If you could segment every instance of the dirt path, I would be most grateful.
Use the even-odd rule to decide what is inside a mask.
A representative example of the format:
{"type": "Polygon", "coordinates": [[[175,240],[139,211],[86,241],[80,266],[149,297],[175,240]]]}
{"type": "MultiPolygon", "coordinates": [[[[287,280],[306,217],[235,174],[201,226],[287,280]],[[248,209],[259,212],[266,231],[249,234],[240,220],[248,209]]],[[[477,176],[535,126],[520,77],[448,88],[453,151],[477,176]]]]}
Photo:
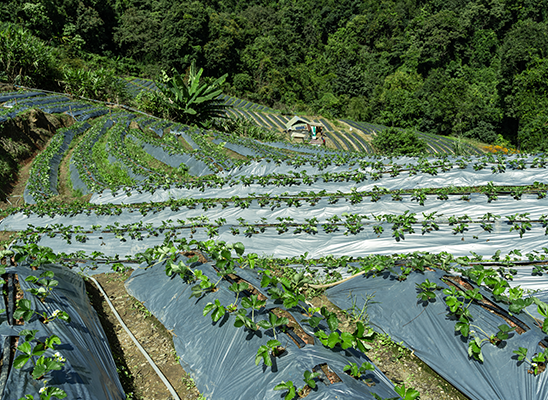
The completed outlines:
{"type": "MultiPolygon", "coordinates": [[[[131,272],[102,274],[94,276],[105,291],[124,322],[175,389],[181,399],[200,399],[200,395],[192,380],[185,372],[178,362],[171,335],[155,317],[147,310],[145,306],[126,292],[123,282],[130,276],[131,272]]],[[[112,352],[127,399],[140,400],[167,400],[173,397],[120,324],[99,291],[89,279],[86,283],[86,288],[92,304],[98,314],[109,341],[112,352]]]]}

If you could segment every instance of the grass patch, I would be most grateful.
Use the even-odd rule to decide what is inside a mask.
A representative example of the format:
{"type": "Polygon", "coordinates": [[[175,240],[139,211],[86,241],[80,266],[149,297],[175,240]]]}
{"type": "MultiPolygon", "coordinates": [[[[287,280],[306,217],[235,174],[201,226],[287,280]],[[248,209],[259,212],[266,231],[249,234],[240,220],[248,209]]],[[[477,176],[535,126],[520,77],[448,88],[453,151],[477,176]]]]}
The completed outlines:
{"type": "Polygon", "coordinates": [[[111,187],[116,186],[133,186],[137,183],[128,174],[126,170],[120,162],[110,163],[108,160],[108,154],[106,150],[106,144],[109,138],[112,133],[112,129],[110,129],[94,144],[92,151],[92,155],[99,174],[99,179],[111,187]]]}

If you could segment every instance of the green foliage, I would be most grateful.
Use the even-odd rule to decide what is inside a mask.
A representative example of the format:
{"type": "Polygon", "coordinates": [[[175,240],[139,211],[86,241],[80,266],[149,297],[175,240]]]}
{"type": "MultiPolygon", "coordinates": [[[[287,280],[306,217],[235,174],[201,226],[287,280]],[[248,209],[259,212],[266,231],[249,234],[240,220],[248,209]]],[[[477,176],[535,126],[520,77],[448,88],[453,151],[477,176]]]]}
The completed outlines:
{"type": "Polygon", "coordinates": [[[65,67],[63,71],[63,82],[65,85],[65,91],[70,94],[82,97],[119,103],[123,102],[128,99],[124,84],[122,80],[116,76],[114,71],[106,68],[92,69],[65,67]]]}
{"type": "Polygon", "coordinates": [[[377,133],[373,137],[372,144],[377,153],[388,155],[417,155],[422,154],[426,151],[427,145],[425,141],[419,138],[417,134],[410,130],[403,130],[395,128],[388,128],[377,133]]]}
{"type": "Polygon", "coordinates": [[[227,107],[218,100],[218,96],[222,93],[221,87],[225,81],[228,75],[226,74],[210,83],[201,81],[201,77],[203,73],[203,68],[197,70],[194,62],[190,67],[187,80],[174,69],[172,77],[168,77],[165,72],[157,85],[164,96],[164,107],[169,111],[169,115],[178,121],[187,124],[194,124],[205,126],[213,118],[220,118],[224,117],[224,111],[227,107]]]}
{"type": "Polygon", "coordinates": [[[286,390],[287,392],[284,397],[284,400],[291,400],[295,398],[296,396],[296,389],[292,381],[286,381],[288,382],[281,381],[283,382],[279,384],[274,387],[274,390],[286,390]]]}
{"type": "Polygon", "coordinates": [[[257,354],[255,358],[255,364],[258,365],[262,359],[266,366],[272,366],[271,353],[273,357],[274,355],[273,353],[277,347],[281,346],[281,344],[278,340],[274,339],[267,341],[267,345],[263,345],[258,349],[257,354]]]}
{"type": "Polygon", "coordinates": [[[268,129],[258,126],[249,120],[241,117],[234,118],[234,117],[220,119],[216,124],[215,128],[223,132],[225,132],[235,136],[246,137],[266,142],[279,141],[283,139],[276,130],[268,129]]]}
{"type": "Polygon", "coordinates": [[[54,83],[60,74],[56,63],[54,49],[48,46],[41,40],[32,35],[30,31],[26,29],[16,25],[8,23],[3,23],[0,27],[0,81],[34,87],[39,86],[45,88],[54,88],[54,83]]]}

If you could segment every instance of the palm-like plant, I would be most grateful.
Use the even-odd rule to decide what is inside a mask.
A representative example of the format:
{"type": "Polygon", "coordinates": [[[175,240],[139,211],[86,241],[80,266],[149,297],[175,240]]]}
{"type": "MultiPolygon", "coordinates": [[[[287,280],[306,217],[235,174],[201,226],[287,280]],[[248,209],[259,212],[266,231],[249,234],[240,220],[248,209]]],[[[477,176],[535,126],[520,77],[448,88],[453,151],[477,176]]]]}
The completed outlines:
{"type": "Polygon", "coordinates": [[[187,124],[195,124],[203,126],[213,118],[222,118],[226,116],[224,112],[228,105],[222,103],[217,97],[223,92],[221,88],[227,77],[227,73],[209,84],[199,82],[203,72],[203,68],[197,69],[193,61],[189,71],[188,79],[185,83],[184,77],[175,70],[172,77],[168,77],[164,70],[162,73],[162,79],[157,85],[164,96],[166,103],[172,117],[181,122],[187,124]]]}

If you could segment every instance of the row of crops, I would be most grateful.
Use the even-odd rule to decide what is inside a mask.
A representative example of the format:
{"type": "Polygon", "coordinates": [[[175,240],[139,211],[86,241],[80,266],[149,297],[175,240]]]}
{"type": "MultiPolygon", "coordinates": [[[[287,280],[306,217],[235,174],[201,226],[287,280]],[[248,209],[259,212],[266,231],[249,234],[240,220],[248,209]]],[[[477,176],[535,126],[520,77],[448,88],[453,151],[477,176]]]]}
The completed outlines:
{"type": "MultiPolygon", "coordinates": [[[[532,392],[531,399],[542,393],[544,375],[538,367],[544,353],[542,349],[544,312],[543,293],[526,293],[542,288],[547,248],[543,248],[547,216],[540,213],[546,209],[542,186],[532,185],[520,196],[500,194],[495,200],[481,193],[464,201],[451,194],[448,199],[427,198],[423,205],[410,199],[395,202],[387,192],[378,201],[353,201],[352,184],[342,185],[337,203],[328,196],[299,195],[305,206],[264,197],[257,197],[247,204],[240,199],[214,200],[217,204],[203,202],[164,206],[144,202],[133,208],[109,206],[67,211],[66,216],[40,217],[38,209],[5,218],[4,227],[23,231],[23,246],[42,245],[55,249],[65,262],[81,268],[83,259],[114,265],[129,261],[150,263],[151,269],[138,270],[128,285],[131,292],[159,314],[169,303],[170,311],[164,321],[180,337],[207,337],[207,347],[216,336],[215,353],[201,362],[205,349],[199,340],[179,343],[178,350],[187,365],[200,371],[195,378],[203,391],[234,379],[234,375],[219,372],[239,368],[246,386],[268,398],[276,395],[274,389],[283,383],[289,395],[305,370],[313,374],[329,359],[327,372],[334,372],[342,382],[311,378],[319,388],[316,396],[334,396],[331,390],[344,390],[347,396],[390,395],[390,386],[366,355],[368,350],[347,350],[368,342],[369,329],[343,338],[329,314],[315,311],[293,299],[306,284],[321,284],[357,274],[361,276],[327,290],[327,297],[342,308],[348,305],[348,295],[375,295],[375,306],[367,309],[372,323],[407,345],[434,368],[472,398],[507,398],[532,392]],[[269,269],[230,269],[272,302],[259,305],[253,318],[246,299],[230,281],[212,284],[224,275],[222,250],[213,248],[209,238],[239,243],[247,250],[234,260],[240,265],[275,262],[292,267],[284,271],[307,272],[293,282],[272,286],[263,282],[269,269]],[[257,330],[256,326],[284,325],[280,311],[286,311],[296,320],[285,325],[300,326],[313,340],[301,348],[287,339],[284,350],[290,355],[276,360],[276,368],[253,364],[257,351],[271,339],[282,343],[268,327],[250,341],[244,337],[257,330]],[[204,254],[214,254],[210,265],[179,257],[179,252],[200,248],[202,242],[204,254]],[[298,361],[303,348],[324,345],[312,360],[298,361]],[[158,291],[167,294],[165,300],[146,284],[152,279],[160,285],[158,291]],[[357,387],[345,372],[351,370],[356,363],[357,387]],[[300,313],[305,311],[320,322],[304,321],[300,313]],[[236,314],[226,311],[230,306],[249,311],[236,314]],[[225,354],[233,342],[240,343],[232,355],[225,354]],[[340,350],[330,355],[318,353],[331,347],[340,350]],[[193,292],[202,300],[184,302],[193,292]],[[212,321],[200,315],[207,310],[213,314],[212,321]],[[228,364],[215,365],[223,355],[228,364]],[[391,244],[381,244],[385,233],[391,244]],[[162,256],[170,261],[156,263],[162,256]],[[455,362],[446,362],[449,353],[455,362]],[[379,384],[370,389],[371,380],[379,384]],[[184,279],[169,279],[178,274],[184,279]],[[261,385],[250,384],[259,378],[261,385]],[[242,229],[236,235],[231,228],[242,229]],[[362,374],[358,367],[366,363],[362,374]],[[171,305],[173,296],[180,300],[171,305]]],[[[211,389],[211,398],[228,398],[211,389]]]]}
{"type": "MultiPolygon", "coordinates": [[[[79,281],[71,270],[87,275],[114,269],[135,269],[126,286],[129,293],[144,303],[174,335],[174,343],[182,364],[208,399],[254,398],[291,399],[298,393],[312,399],[354,398],[358,399],[417,398],[418,393],[407,384],[393,384],[368,354],[374,337],[383,332],[405,346],[471,399],[544,399],[548,314],[546,289],[548,161],[545,155],[485,155],[389,158],[281,143],[264,143],[183,126],[127,112],[112,112],[59,131],[33,165],[26,196],[38,203],[4,211],[0,229],[21,233],[7,263],[18,263],[11,271],[26,279],[32,267],[24,300],[15,304],[12,315],[29,317],[24,326],[39,332],[25,336],[7,322],[3,334],[30,344],[16,349],[16,357],[55,334],[64,345],[59,369],[43,372],[50,387],[70,392],[69,376],[92,367],[103,371],[97,364],[82,366],[81,346],[62,329],[79,329],[90,322],[76,316],[80,311],[64,309],[62,301],[71,301],[68,286],[56,304],[57,286],[51,280],[79,281]],[[54,195],[60,179],[59,164],[69,162],[72,189],[92,194],[90,203],[42,203],[54,195]],[[328,308],[312,306],[307,300],[320,290],[338,309],[347,310],[369,299],[367,317],[346,321],[328,308]],[[33,293],[53,293],[43,298],[48,310],[41,310],[42,300],[33,293]],[[70,320],[53,313],[57,308],[70,314],[70,320]],[[44,326],[60,327],[45,333],[44,326]],[[227,149],[241,156],[232,158],[227,149]]],[[[7,389],[11,397],[39,393],[41,385],[26,366],[11,376],[7,389]]],[[[110,398],[121,398],[118,382],[101,385],[110,398]]],[[[420,398],[446,398],[443,392],[424,392],[420,398]]],[[[93,350],[106,360],[107,372],[112,358],[102,350],[93,350]]],[[[51,347],[45,355],[59,363],[51,347]]]]}

